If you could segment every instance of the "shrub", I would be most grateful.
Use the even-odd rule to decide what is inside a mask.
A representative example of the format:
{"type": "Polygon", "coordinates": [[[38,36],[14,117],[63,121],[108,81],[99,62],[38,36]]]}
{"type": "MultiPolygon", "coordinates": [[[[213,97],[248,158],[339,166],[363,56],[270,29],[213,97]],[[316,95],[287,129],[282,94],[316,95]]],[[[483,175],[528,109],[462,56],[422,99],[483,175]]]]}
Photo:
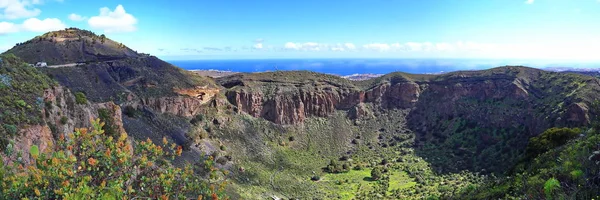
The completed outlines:
{"type": "Polygon", "coordinates": [[[15,136],[16,135],[18,131],[17,126],[10,124],[4,124],[3,126],[7,133],[9,133],[11,136],[15,136]]]}
{"type": "MultiPolygon", "coordinates": [[[[208,197],[215,199],[227,199],[225,192],[226,183],[214,180],[210,183],[196,173],[196,169],[191,165],[181,168],[174,167],[167,161],[173,159],[181,153],[181,148],[174,145],[157,146],[149,140],[138,142],[134,145],[130,144],[126,132],[115,138],[104,134],[100,120],[93,120],[91,129],[78,129],[73,133],[61,136],[53,147],[54,152],[42,152],[35,146],[30,147],[34,161],[31,166],[24,167],[16,165],[0,166],[0,199],[21,199],[25,197],[31,197],[37,199],[133,199],[141,197],[149,199],[200,199],[208,197]]],[[[212,157],[204,160],[202,169],[209,169],[214,178],[218,178],[212,157]]]]}
{"type": "Polygon", "coordinates": [[[199,138],[202,139],[207,139],[209,136],[207,132],[203,131],[201,131],[199,135],[199,138]]]}
{"type": "Polygon", "coordinates": [[[347,172],[347,169],[344,169],[343,166],[338,163],[334,160],[332,159],[329,164],[325,167],[325,171],[331,173],[338,173],[347,172]]]}
{"type": "Polygon", "coordinates": [[[577,180],[582,177],[584,173],[583,172],[582,170],[574,170],[570,172],[570,174],[572,178],[572,179],[577,180]]]}
{"type": "Polygon", "coordinates": [[[569,140],[574,138],[581,133],[581,130],[577,128],[550,128],[538,136],[531,138],[528,145],[526,149],[527,153],[527,158],[532,158],[535,156],[545,152],[556,147],[566,144],[569,140]]]}
{"type": "Polygon", "coordinates": [[[27,103],[23,100],[17,100],[16,103],[17,106],[23,108],[27,106],[27,103]]]}
{"type": "Polygon", "coordinates": [[[84,93],[80,92],[76,92],[75,95],[77,105],[78,104],[87,104],[87,102],[88,102],[86,97],[84,93]]]}
{"type": "Polygon", "coordinates": [[[228,159],[224,157],[220,157],[215,161],[221,165],[225,165],[227,163],[228,159]]]}
{"type": "Polygon", "coordinates": [[[67,125],[68,120],[69,119],[65,116],[62,116],[60,120],[61,124],[65,125],[66,123],[67,125]]]}
{"type": "Polygon", "coordinates": [[[560,183],[557,179],[553,178],[549,178],[544,184],[544,192],[546,196],[548,199],[552,199],[553,194],[559,187],[560,189],[560,183]]]}
{"type": "Polygon", "coordinates": [[[319,181],[320,179],[320,177],[316,175],[315,175],[311,177],[311,180],[314,181],[319,181]]]}
{"type": "Polygon", "coordinates": [[[373,180],[377,180],[381,179],[383,174],[381,169],[378,167],[376,167],[372,169],[371,173],[371,177],[373,180]]]}
{"type": "Polygon", "coordinates": [[[124,114],[129,117],[132,118],[136,117],[138,115],[138,111],[132,106],[126,106],[124,109],[124,114]]]}
{"type": "Polygon", "coordinates": [[[104,108],[97,109],[99,118],[105,125],[105,127],[104,127],[106,134],[108,134],[110,136],[117,137],[117,128],[115,124],[114,120],[109,110],[104,108]]]}
{"type": "Polygon", "coordinates": [[[197,125],[204,120],[204,116],[201,114],[196,115],[193,119],[192,117],[192,120],[190,122],[191,124],[196,125],[197,125]]]}

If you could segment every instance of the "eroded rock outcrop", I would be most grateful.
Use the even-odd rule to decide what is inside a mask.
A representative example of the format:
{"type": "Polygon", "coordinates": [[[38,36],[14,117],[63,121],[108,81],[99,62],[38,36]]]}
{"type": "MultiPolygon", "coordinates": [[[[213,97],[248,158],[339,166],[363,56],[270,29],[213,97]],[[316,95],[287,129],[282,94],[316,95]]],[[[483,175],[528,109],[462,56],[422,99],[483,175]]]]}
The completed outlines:
{"type": "Polygon", "coordinates": [[[49,89],[44,92],[44,100],[46,103],[44,110],[44,120],[54,134],[61,134],[73,132],[75,128],[87,127],[91,127],[91,120],[99,118],[98,109],[106,109],[112,120],[117,131],[124,132],[123,124],[121,118],[121,108],[112,102],[100,103],[92,103],[88,102],[84,104],[80,104],[76,103],[74,95],[67,89],[61,86],[56,86],[49,89]]]}
{"type": "Polygon", "coordinates": [[[349,109],[364,100],[364,93],[357,90],[343,90],[338,88],[320,89],[311,91],[306,89],[298,88],[293,88],[293,91],[286,91],[288,92],[279,91],[272,94],[266,94],[261,91],[243,89],[236,91],[228,91],[226,95],[230,103],[234,104],[239,110],[247,113],[255,117],[261,117],[279,124],[294,124],[303,122],[308,116],[323,117],[328,116],[336,110],[342,109],[343,110],[349,109]]]}
{"type": "Polygon", "coordinates": [[[354,88],[343,88],[330,85],[325,85],[318,88],[307,89],[300,86],[280,86],[283,87],[292,87],[285,90],[281,89],[275,92],[265,94],[263,91],[249,88],[228,91],[226,95],[230,103],[234,104],[239,110],[247,113],[255,117],[261,117],[279,124],[293,124],[302,123],[308,116],[323,117],[329,116],[336,110],[348,110],[353,108],[361,103],[373,103],[379,105],[384,108],[410,108],[417,102],[420,93],[420,89],[418,84],[411,82],[405,82],[396,84],[384,83],[365,91],[354,88]]]}
{"type": "MultiPolygon", "coordinates": [[[[427,121],[427,116],[444,116],[445,120],[456,117],[462,117],[481,122],[487,126],[510,127],[516,122],[526,123],[527,127],[536,127],[532,132],[537,133],[554,123],[546,118],[560,119],[559,125],[589,124],[587,104],[571,97],[577,90],[566,86],[568,82],[557,84],[550,82],[558,76],[563,76],[528,68],[506,67],[477,72],[460,72],[411,80],[411,75],[391,75],[371,84],[367,89],[330,81],[315,80],[309,77],[310,81],[274,81],[259,79],[250,75],[222,81],[223,85],[227,86],[226,94],[227,100],[241,111],[255,117],[261,117],[279,124],[294,124],[301,123],[309,116],[323,117],[328,116],[336,110],[356,110],[359,115],[365,111],[355,107],[361,103],[371,103],[376,107],[382,109],[409,109],[416,110],[410,115],[417,121],[427,121]],[[563,100],[562,108],[539,108],[542,101],[545,107],[557,106],[563,100]],[[494,102],[504,102],[503,106],[493,106],[494,102]]],[[[586,80],[592,84],[598,83],[570,75],[564,75],[566,79],[577,81],[586,80]]],[[[291,71],[290,76],[298,75],[291,71]]],[[[356,86],[362,84],[355,81],[356,86]]]]}
{"type": "Polygon", "coordinates": [[[220,90],[216,88],[200,87],[189,89],[175,89],[175,92],[179,94],[179,96],[160,97],[152,97],[142,98],[137,102],[128,104],[137,107],[146,107],[156,112],[166,114],[164,113],[186,117],[192,117],[202,112],[203,107],[214,100],[220,90]]]}
{"type": "Polygon", "coordinates": [[[49,127],[44,125],[34,125],[25,127],[19,130],[18,137],[15,138],[14,142],[11,146],[12,153],[8,157],[4,154],[0,154],[4,163],[9,163],[19,160],[26,165],[31,164],[34,158],[31,158],[30,151],[31,146],[36,145],[38,146],[40,152],[46,152],[48,148],[52,147],[55,141],[49,127]],[[14,152],[22,152],[19,154],[14,152]],[[22,156],[19,159],[18,155],[22,156]]]}

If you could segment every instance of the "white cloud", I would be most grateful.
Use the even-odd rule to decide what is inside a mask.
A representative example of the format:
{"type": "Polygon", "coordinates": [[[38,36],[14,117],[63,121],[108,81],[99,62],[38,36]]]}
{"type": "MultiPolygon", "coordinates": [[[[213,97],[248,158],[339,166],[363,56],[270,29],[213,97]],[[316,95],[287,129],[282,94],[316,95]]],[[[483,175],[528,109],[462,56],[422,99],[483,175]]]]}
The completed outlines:
{"type": "Polygon", "coordinates": [[[405,46],[399,43],[394,43],[390,45],[392,49],[398,50],[403,48],[405,46]]]}
{"type": "Polygon", "coordinates": [[[17,32],[19,31],[19,27],[13,23],[5,22],[0,22],[0,35],[11,33],[17,32]]]}
{"type": "Polygon", "coordinates": [[[372,44],[367,44],[363,45],[363,49],[364,48],[368,50],[383,51],[387,51],[391,49],[389,45],[384,43],[370,43],[372,44]]]}
{"type": "Polygon", "coordinates": [[[36,32],[43,32],[54,31],[66,28],[66,25],[58,19],[56,18],[49,18],[42,20],[40,20],[36,18],[30,18],[25,21],[22,25],[22,29],[27,31],[36,32]]]}
{"type": "Polygon", "coordinates": [[[297,44],[291,42],[287,42],[284,46],[285,49],[293,49],[297,50],[299,49],[298,45],[295,45],[297,44]]]}
{"type": "Polygon", "coordinates": [[[100,9],[100,15],[92,17],[88,20],[88,24],[95,29],[101,29],[105,32],[109,33],[114,32],[131,32],[136,30],[137,19],[132,15],[126,12],[122,5],[118,5],[113,12],[108,7],[104,7],[100,9]]]}
{"type": "Polygon", "coordinates": [[[63,29],[67,26],[63,22],[56,18],[49,18],[42,20],[35,18],[30,18],[26,20],[21,24],[16,24],[8,22],[0,22],[0,35],[5,34],[14,33],[23,31],[36,32],[45,32],[58,30],[63,29]]]}
{"type": "Polygon", "coordinates": [[[407,46],[407,50],[412,51],[418,51],[422,50],[422,46],[424,46],[420,43],[412,42],[407,42],[405,45],[407,46]]]}
{"type": "Polygon", "coordinates": [[[264,39],[260,38],[256,39],[254,41],[255,44],[252,47],[252,48],[257,49],[264,49],[264,47],[263,42],[264,44],[264,39]]]}
{"type": "Polygon", "coordinates": [[[309,42],[302,44],[302,49],[312,51],[320,51],[321,49],[319,43],[312,42],[309,42]]]}
{"type": "Polygon", "coordinates": [[[87,17],[84,17],[80,15],[73,13],[69,15],[68,18],[73,21],[83,21],[87,19],[87,17]]]}
{"type": "Polygon", "coordinates": [[[356,49],[356,46],[352,43],[345,43],[344,46],[346,49],[351,50],[352,50],[356,49]]]}
{"type": "Polygon", "coordinates": [[[2,14],[0,14],[0,18],[9,19],[11,20],[16,19],[34,17],[40,14],[42,11],[36,8],[33,8],[34,5],[42,3],[40,0],[35,0],[31,1],[27,0],[0,0],[0,10],[3,10],[2,14]]]}
{"type": "Polygon", "coordinates": [[[533,4],[534,2],[534,0],[526,0],[525,3],[528,4],[533,4]]]}
{"type": "Polygon", "coordinates": [[[454,45],[453,45],[449,43],[437,43],[436,45],[435,43],[436,50],[441,51],[449,51],[454,50],[454,45]]]}
{"type": "Polygon", "coordinates": [[[330,48],[332,52],[333,51],[345,51],[346,49],[342,47],[334,47],[336,46],[330,48]]]}
{"type": "Polygon", "coordinates": [[[285,49],[293,50],[312,51],[319,51],[323,49],[327,49],[328,45],[321,44],[313,42],[299,43],[297,43],[287,42],[284,46],[285,49]]]}

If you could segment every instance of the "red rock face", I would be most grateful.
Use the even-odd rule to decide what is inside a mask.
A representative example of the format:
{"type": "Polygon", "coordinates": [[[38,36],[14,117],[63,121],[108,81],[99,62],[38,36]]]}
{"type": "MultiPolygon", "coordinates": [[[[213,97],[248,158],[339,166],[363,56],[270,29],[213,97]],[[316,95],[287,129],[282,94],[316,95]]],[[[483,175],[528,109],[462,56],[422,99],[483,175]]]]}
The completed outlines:
{"type": "MultiPolygon", "coordinates": [[[[356,117],[365,112],[355,107],[361,103],[370,103],[382,109],[412,109],[418,111],[423,109],[423,106],[430,107],[437,113],[448,117],[461,116],[479,121],[485,121],[486,125],[501,127],[512,126],[516,120],[525,123],[529,127],[538,127],[542,130],[550,122],[536,114],[537,101],[548,96],[535,88],[531,88],[528,82],[514,77],[502,76],[482,77],[462,77],[440,81],[414,82],[407,81],[394,83],[385,82],[365,90],[343,88],[327,85],[314,89],[306,89],[301,86],[276,86],[284,88],[286,92],[271,92],[267,94],[258,89],[245,87],[237,90],[229,90],[226,94],[228,101],[240,110],[254,117],[260,117],[279,124],[296,124],[301,123],[308,117],[327,117],[337,110],[346,110],[357,111],[352,116],[356,117]],[[520,112],[512,108],[506,111],[501,108],[480,106],[474,107],[469,105],[464,99],[469,99],[480,102],[489,102],[511,100],[513,106],[519,106],[520,112]],[[537,116],[534,120],[531,116],[537,116]]],[[[574,124],[589,124],[588,107],[583,103],[565,105],[567,109],[564,115],[553,118],[561,117],[563,123],[574,124]]],[[[532,130],[532,132],[539,132],[539,130],[532,130]]]]}
{"type": "Polygon", "coordinates": [[[202,111],[202,106],[205,104],[202,100],[190,97],[180,96],[175,97],[148,98],[141,99],[137,105],[143,105],[157,112],[162,113],[167,113],[179,116],[192,117],[196,115],[202,111]]]}
{"type": "Polygon", "coordinates": [[[392,85],[388,84],[384,84],[377,86],[374,88],[366,91],[365,98],[365,102],[369,102],[381,105],[385,108],[409,108],[413,107],[418,100],[421,92],[419,85],[415,83],[411,82],[403,82],[392,85]]]}
{"type": "MultiPolygon", "coordinates": [[[[20,127],[19,136],[15,138],[15,144],[14,149],[23,152],[22,158],[26,165],[31,163],[32,159],[29,153],[31,145],[38,145],[40,152],[43,152],[55,143],[56,134],[63,134],[73,132],[75,128],[87,128],[91,127],[91,120],[98,118],[98,109],[103,108],[109,110],[115,126],[120,133],[125,132],[121,118],[121,108],[112,102],[100,103],[96,103],[76,104],[74,95],[67,89],[59,86],[44,90],[44,101],[48,103],[43,110],[43,114],[44,125],[35,125],[20,127]],[[56,130],[54,134],[49,125],[53,126],[56,130]],[[66,121],[61,119],[66,117],[66,121]]],[[[10,157],[1,158],[6,162],[11,162],[17,159],[16,154],[10,157]]]]}
{"type": "MultiPolygon", "coordinates": [[[[29,151],[32,145],[37,145],[39,148],[39,152],[44,152],[50,147],[54,144],[54,140],[51,131],[48,126],[44,125],[45,126],[38,125],[34,125],[23,128],[19,131],[19,136],[15,138],[15,142],[13,148],[13,152],[22,152],[21,156],[22,161],[27,165],[31,164],[33,160],[29,151]]],[[[9,164],[17,160],[17,153],[12,153],[9,158],[2,153],[2,161],[9,164]]]]}
{"type": "Polygon", "coordinates": [[[324,117],[328,116],[337,110],[348,110],[361,103],[370,102],[383,105],[390,108],[408,108],[414,106],[418,99],[420,90],[418,84],[407,82],[393,85],[383,84],[366,91],[361,91],[353,89],[329,88],[324,88],[309,91],[304,89],[297,89],[293,92],[284,93],[283,92],[267,95],[260,91],[242,89],[238,91],[231,91],[227,92],[227,96],[230,103],[234,104],[239,110],[255,117],[261,117],[273,122],[280,124],[294,124],[301,123],[309,116],[324,117]]]}

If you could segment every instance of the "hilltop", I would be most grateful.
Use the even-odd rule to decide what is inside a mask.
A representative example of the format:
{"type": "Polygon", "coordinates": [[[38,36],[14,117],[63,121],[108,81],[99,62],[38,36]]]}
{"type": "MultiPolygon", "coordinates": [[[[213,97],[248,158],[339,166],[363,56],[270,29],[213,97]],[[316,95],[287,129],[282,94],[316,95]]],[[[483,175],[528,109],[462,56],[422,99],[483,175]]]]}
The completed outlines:
{"type": "Polygon", "coordinates": [[[73,28],[69,28],[64,30],[49,32],[19,44],[4,53],[17,55],[26,62],[33,64],[39,62],[45,62],[49,65],[58,65],[74,63],[85,63],[106,61],[140,57],[141,55],[121,43],[116,42],[108,38],[104,34],[97,35],[90,31],[73,28]]]}

